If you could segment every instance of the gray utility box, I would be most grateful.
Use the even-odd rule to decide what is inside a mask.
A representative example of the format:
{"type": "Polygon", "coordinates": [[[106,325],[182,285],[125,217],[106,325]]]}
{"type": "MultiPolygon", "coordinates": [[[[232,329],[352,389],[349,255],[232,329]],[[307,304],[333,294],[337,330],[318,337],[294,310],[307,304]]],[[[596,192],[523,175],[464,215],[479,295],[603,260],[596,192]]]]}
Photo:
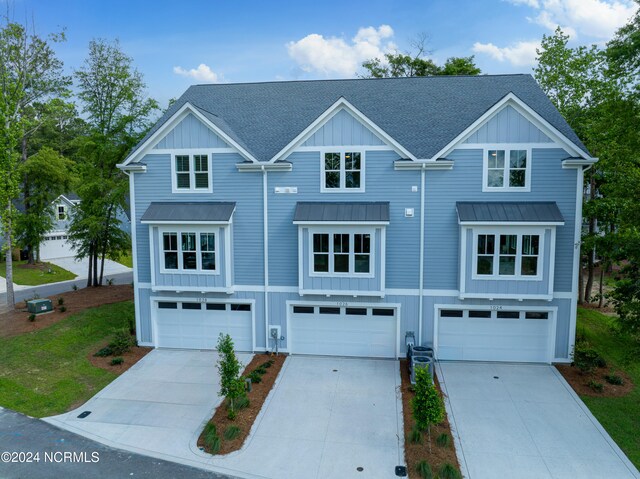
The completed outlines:
{"type": "Polygon", "coordinates": [[[28,312],[36,314],[48,312],[52,311],[53,309],[52,303],[50,299],[39,299],[27,301],[28,312]]]}
{"type": "Polygon", "coordinates": [[[416,384],[416,371],[419,369],[427,368],[433,380],[434,377],[434,361],[432,357],[422,356],[413,356],[412,359],[411,382],[411,384],[416,384]]]}

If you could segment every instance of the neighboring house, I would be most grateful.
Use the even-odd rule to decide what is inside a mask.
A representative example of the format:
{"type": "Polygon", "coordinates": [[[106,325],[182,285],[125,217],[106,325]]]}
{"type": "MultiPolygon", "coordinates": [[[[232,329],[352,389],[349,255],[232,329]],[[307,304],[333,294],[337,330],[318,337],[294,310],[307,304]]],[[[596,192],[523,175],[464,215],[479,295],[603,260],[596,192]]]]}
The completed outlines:
{"type": "Polygon", "coordinates": [[[506,75],[203,85],[189,87],[120,166],[130,177],[137,334],[140,345],[175,348],[214,349],[219,332],[230,333],[238,350],[263,351],[276,346],[289,353],[376,357],[404,356],[405,334],[413,331],[418,343],[433,345],[439,359],[568,362],[575,339],[577,275],[580,236],[583,170],[596,162],[530,75],[506,75]]]}

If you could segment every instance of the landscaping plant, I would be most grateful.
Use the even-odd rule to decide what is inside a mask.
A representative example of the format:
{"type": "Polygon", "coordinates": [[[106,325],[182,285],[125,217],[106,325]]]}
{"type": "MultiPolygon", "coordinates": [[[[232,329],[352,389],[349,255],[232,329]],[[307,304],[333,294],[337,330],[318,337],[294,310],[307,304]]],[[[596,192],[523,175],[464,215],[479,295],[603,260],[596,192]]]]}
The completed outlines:
{"type": "Polygon", "coordinates": [[[463,479],[461,474],[456,467],[449,463],[444,463],[438,471],[438,479],[463,479]]]}
{"type": "Polygon", "coordinates": [[[427,368],[416,369],[415,395],[411,401],[412,409],[417,428],[423,431],[427,430],[429,437],[429,446],[431,451],[430,425],[434,424],[438,424],[442,422],[445,416],[444,403],[433,382],[430,374],[427,368]]]}
{"type": "Polygon", "coordinates": [[[451,441],[451,440],[450,436],[446,433],[442,433],[437,437],[436,442],[437,445],[444,448],[449,446],[451,441]]]}
{"type": "Polygon", "coordinates": [[[62,306],[64,303],[64,299],[63,297],[59,297],[57,301],[59,306],[62,306]]]}
{"type": "Polygon", "coordinates": [[[606,364],[597,351],[591,347],[591,345],[586,341],[576,342],[572,356],[573,364],[584,374],[591,374],[596,368],[606,364]]]}
{"type": "Polygon", "coordinates": [[[588,384],[589,387],[594,391],[599,393],[603,392],[604,388],[603,384],[593,379],[591,379],[588,384]]]}
{"type": "Polygon", "coordinates": [[[409,438],[410,442],[416,444],[422,444],[423,440],[422,439],[422,432],[418,427],[414,426],[411,431],[409,438]]]}
{"type": "Polygon", "coordinates": [[[118,357],[111,359],[110,363],[112,366],[119,365],[123,364],[124,360],[122,357],[118,357]]]}
{"type": "Polygon", "coordinates": [[[432,479],[433,477],[433,473],[430,465],[427,461],[423,460],[419,462],[418,462],[416,466],[416,471],[421,478],[424,479],[432,479]]]}
{"type": "Polygon", "coordinates": [[[30,314],[28,318],[28,319],[30,322],[34,322],[36,318],[36,315],[34,314],[30,314]]]}
{"type": "Polygon", "coordinates": [[[221,333],[218,339],[217,348],[219,359],[217,363],[217,367],[220,378],[220,387],[219,396],[226,397],[228,401],[229,411],[228,415],[229,419],[235,419],[236,408],[235,403],[240,397],[245,396],[245,388],[244,381],[240,376],[240,370],[242,366],[235,354],[233,341],[229,335],[221,333]]]}
{"type": "Polygon", "coordinates": [[[59,311],[62,312],[66,312],[66,308],[67,310],[66,306],[63,305],[59,307],[59,311]]]}
{"type": "Polygon", "coordinates": [[[615,373],[616,372],[612,370],[610,373],[605,376],[605,380],[610,384],[615,385],[623,385],[624,383],[623,378],[615,373]]]}
{"type": "Polygon", "coordinates": [[[109,346],[111,349],[113,355],[120,355],[130,350],[133,343],[132,338],[128,330],[123,328],[115,330],[113,339],[109,346]]]}
{"type": "Polygon", "coordinates": [[[235,439],[240,433],[240,428],[234,425],[230,425],[225,431],[224,434],[224,438],[229,441],[235,439]]]}
{"type": "Polygon", "coordinates": [[[221,443],[220,439],[217,433],[216,426],[211,423],[207,423],[205,427],[204,434],[204,440],[205,444],[210,451],[214,454],[218,453],[220,449],[221,443]]]}

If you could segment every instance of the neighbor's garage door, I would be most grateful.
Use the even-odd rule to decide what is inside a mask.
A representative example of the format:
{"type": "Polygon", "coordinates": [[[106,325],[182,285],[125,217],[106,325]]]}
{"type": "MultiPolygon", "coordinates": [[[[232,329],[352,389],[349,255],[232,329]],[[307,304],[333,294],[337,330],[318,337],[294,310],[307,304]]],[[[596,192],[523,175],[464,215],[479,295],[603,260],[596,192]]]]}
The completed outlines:
{"type": "Polygon", "coordinates": [[[40,259],[45,260],[75,256],[68,241],[68,236],[61,233],[59,234],[47,235],[40,246],[40,259]]]}
{"type": "Polygon", "coordinates": [[[395,358],[397,354],[396,350],[397,336],[397,317],[395,308],[375,307],[339,307],[299,305],[291,307],[290,318],[289,348],[291,353],[342,356],[395,358]]]}
{"type": "Polygon", "coordinates": [[[552,319],[552,311],[498,311],[463,309],[439,309],[437,355],[438,359],[449,360],[510,361],[517,362],[551,362],[550,339],[552,319]]]}
{"type": "Polygon", "coordinates": [[[251,304],[208,303],[204,304],[195,302],[157,302],[156,307],[157,347],[197,349],[215,349],[220,332],[229,334],[234,342],[235,349],[241,351],[252,351],[252,321],[251,304]]]}

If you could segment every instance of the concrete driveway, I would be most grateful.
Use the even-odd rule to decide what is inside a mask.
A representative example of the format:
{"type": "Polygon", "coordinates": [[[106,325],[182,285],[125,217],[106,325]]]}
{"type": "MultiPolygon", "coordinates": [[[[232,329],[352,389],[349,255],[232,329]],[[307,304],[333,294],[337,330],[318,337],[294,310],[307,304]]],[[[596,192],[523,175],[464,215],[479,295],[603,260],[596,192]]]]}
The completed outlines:
{"type": "Polygon", "coordinates": [[[438,373],[448,398],[447,406],[454,433],[459,458],[467,479],[478,479],[502,477],[516,479],[632,478],[640,478],[637,471],[553,366],[513,364],[454,362],[441,362],[438,373]]]}
{"type": "MultiPolygon", "coordinates": [[[[75,274],[80,278],[87,278],[88,272],[88,258],[78,260],[74,257],[66,257],[64,258],[60,258],[47,260],[47,261],[63,268],[75,274]]],[[[104,277],[108,278],[113,275],[132,271],[130,268],[114,261],[105,258],[104,271],[104,277]]],[[[100,262],[97,267],[100,271],[100,262]]]]}
{"type": "MultiPolygon", "coordinates": [[[[215,370],[216,352],[199,351],[155,350],[75,412],[46,419],[51,423],[111,446],[239,477],[284,479],[289,478],[394,478],[394,467],[404,463],[401,402],[397,388],[401,382],[398,361],[337,358],[289,357],[264,405],[242,450],[223,456],[214,457],[200,451],[195,444],[200,431],[220,401],[216,394],[218,382],[215,370]],[[77,415],[84,410],[93,411],[86,419],[78,419],[77,415]]],[[[239,355],[245,364],[252,355],[239,355]]]]}

